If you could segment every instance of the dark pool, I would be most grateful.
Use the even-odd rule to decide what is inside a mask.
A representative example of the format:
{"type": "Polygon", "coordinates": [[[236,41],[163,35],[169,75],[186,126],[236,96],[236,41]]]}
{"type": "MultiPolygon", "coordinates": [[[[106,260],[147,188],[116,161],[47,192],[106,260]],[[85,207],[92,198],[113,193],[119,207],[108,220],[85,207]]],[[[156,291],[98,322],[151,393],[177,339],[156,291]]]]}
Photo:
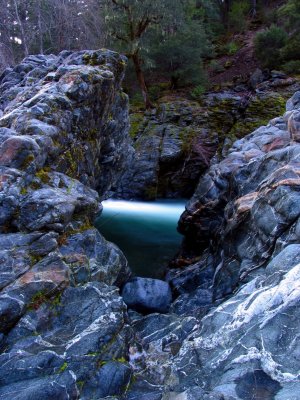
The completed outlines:
{"type": "Polygon", "coordinates": [[[184,210],[185,201],[173,200],[162,200],[154,202],[143,202],[129,201],[109,200],[103,202],[103,211],[100,217],[96,221],[96,226],[106,239],[115,243],[121,248],[127,258],[132,269],[138,276],[161,278],[169,261],[177,252],[183,237],[178,233],[176,229],[179,217],[184,210]]]}

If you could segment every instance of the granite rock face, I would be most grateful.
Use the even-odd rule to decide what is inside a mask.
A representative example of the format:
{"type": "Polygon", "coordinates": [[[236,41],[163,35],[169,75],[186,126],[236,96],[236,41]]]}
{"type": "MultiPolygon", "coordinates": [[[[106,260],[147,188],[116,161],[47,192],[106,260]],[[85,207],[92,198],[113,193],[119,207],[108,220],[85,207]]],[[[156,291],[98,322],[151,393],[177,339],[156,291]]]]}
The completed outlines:
{"type": "Polygon", "coordinates": [[[128,134],[128,100],[121,87],[126,61],[122,56],[107,50],[96,51],[64,52],[57,56],[29,56],[13,69],[6,69],[0,78],[0,344],[0,399],[90,399],[123,393],[131,379],[132,369],[126,361],[132,333],[126,322],[126,307],[114,285],[121,286],[132,276],[127,261],[121,251],[114,245],[106,241],[92,225],[94,219],[101,209],[100,201],[116,183],[130,158],[131,151],[128,134]],[[108,384],[108,376],[115,378],[108,384]]]}

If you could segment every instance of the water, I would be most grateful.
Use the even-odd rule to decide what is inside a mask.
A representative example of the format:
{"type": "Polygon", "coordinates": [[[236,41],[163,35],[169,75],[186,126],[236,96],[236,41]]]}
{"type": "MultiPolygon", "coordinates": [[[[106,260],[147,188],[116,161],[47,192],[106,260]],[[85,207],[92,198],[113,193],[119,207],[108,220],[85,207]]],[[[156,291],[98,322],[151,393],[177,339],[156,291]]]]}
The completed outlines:
{"type": "Polygon", "coordinates": [[[96,226],[106,239],[117,244],[124,253],[128,260],[131,268],[136,275],[140,276],[158,278],[162,277],[167,264],[178,251],[182,238],[176,229],[179,218],[184,209],[185,201],[162,200],[154,202],[143,202],[129,201],[109,200],[103,202],[103,211],[100,217],[96,221],[96,226]]]}

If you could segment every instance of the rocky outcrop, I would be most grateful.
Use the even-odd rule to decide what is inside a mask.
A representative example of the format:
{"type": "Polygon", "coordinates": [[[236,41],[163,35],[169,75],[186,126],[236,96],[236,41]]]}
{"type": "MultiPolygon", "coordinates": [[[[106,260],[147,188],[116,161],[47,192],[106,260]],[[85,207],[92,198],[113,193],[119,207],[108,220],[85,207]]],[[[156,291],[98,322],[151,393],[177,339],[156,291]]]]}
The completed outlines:
{"type": "Polygon", "coordinates": [[[116,183],[131,154],[128,137],[128,100],[120,88],[126,62],[124,58],[114,52],[104,51],[63,52],[58,56],[29,56],[18,66],[4,71],[0,78],[0,105],[1,109],[0,128],[0,356],[0,399],[78,399],[98,398],[122,393],[130,382],[132,371],[125,359],[132,334],[126,320],[126,307],[114,285],[121,286],[131,275],[126,259],[116,246],[106,241],[91,224],[101,208],[100,201],[116,183]]]}
{"type": "Polygon", "coordinates": [[[300,91],[287,102],[287,111],[283,117],[272,119],[268,125],[260,128],[244,138],[235,142],[224,160],[212,166],[200,180],[196,191],[180,221],[180,229],[185,235],[185,244],[181,258],[177,260],[181,267],[170,271],[167,278],[177,296],[171,307],[169,316],[132,316],[133,326],[140,341],[140,347],[131,355],[132,363],[140,379],[132,387],[132,398],[138,398],[137,391],[147,390],[145,381],[152,385],[155,399],[226,400],[268,399],[285,400],[298,399],[300,386],[299,373],[299,311],[300,297],[299,274],[300,266],[299,225],[300,217],[299,164],[300,146],[297,140],[297,122],[300,111],[300,91]],[[191,264],[185,267],[183,262],[191,264]]]}
{"type": "MultiPolygon", "coordinates": [[[[299,132],[300,96],[299,91],[288,101],[286,113],[233,144],[222,161],[214,163],[202,178],[180,221],[180,230],[186,235],[182,254],[164,282],[134,279],[126,285],[131,275],[125,258],[118,248],[104,239],[91,225],[99,209],[99,200],[116,187],[118,177],[126,167],[126,160],[132,151],[127,140],[127,100],[120,87],[125,62],[118,54],[107,51],[92,52],[64,53],[58,56],[31,56],[13,70],[7,70],[1,77],[3,115],[0,119],[0,158],[1,162],[0,201],[0,399],[44,400],[51,399],[196,400],[297,400],[299,396],[299,334],[300,270],[299,219],[300,215],[299,166],[300,149],[299,132]],[[173,289],[174,299],[168,314],[154,313],[143,315],[137,312],[168,311],[171,299],[169,284],[173,289]],[[132,309],[128,311],[118,289],[124,287],[123,296],[132,309]]],[[[164,157],[178,153],[165,130],[164,157]]],[[[231,113],[223,112],[223,116],[231,117],[231,113]]],[[[191,126],[186,116],[184,124],[191,126]]]]}
{"type": "Polygon", "coordinates": [[[135,151],[131,165],[124,175],[115,193],[116,197],[131,199],[144,199],[149,200],[157,198],[190,198],[194,192],[200,177],[208,168],[212,162],[216,163],[221,156],[225,156],[229,148],[237,138],[241,138],[262,125],[267,124],[270,119],[276,117],[284,112],[286,100],[299,88],[299,80],[286,77],[281,73],[274,72],[255,85],[241,85],[225,90],[208,93],[204,95],[197,101],[192,101],[185,98],[174,98],[166,96],[160,99],[157,108],[149,112],[131,112],[131,134],[135,151]]]}

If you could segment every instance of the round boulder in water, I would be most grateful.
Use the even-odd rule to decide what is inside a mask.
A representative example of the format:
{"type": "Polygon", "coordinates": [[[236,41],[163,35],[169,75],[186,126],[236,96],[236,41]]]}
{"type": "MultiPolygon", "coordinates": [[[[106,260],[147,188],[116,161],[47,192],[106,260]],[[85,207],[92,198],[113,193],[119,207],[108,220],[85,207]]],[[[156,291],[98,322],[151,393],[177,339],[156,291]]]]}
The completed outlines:
{"type": "Polygon", "coordinates": [[[123,289],[122,294],[123,299],[126,304],[130,308],[142,313],[159,312],[163,313],[168,311],[172,300],[172,296],[170,287],[168,283],[161,280],[148,278],[142,278],[138,277],[127,282],[123,289]]]}

